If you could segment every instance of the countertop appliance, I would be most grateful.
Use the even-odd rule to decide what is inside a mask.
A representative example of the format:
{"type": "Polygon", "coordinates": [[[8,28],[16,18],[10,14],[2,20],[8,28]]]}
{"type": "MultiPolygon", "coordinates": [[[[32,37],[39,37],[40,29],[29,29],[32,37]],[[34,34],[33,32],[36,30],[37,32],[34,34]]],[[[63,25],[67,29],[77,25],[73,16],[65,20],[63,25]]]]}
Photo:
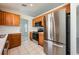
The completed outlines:
{"type": "Polygon", "coordinates": [[[46,39],[44,41],[44,52],[48,55],[65,55],[66,53],[66,14],[65,10],[60,10],[62,11],[57,11],[53,13],[51,13],[45,16],[47,20],[46,23],[46,25],[48,29],[46,31],[46,39]]]}

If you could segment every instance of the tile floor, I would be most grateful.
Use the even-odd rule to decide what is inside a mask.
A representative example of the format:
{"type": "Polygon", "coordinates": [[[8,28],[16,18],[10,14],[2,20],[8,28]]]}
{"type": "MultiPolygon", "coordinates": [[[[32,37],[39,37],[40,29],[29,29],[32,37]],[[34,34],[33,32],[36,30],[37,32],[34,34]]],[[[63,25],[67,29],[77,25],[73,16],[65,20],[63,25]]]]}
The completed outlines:
{"type": "Polygon", "coordinates": [[[43,47],[42,47],[31,41],[28,41],[24,42],[21,46],[14,48],[13,48],[8,51],[8,55],[45,55],[45,53],[43,51],[43,47]]]}

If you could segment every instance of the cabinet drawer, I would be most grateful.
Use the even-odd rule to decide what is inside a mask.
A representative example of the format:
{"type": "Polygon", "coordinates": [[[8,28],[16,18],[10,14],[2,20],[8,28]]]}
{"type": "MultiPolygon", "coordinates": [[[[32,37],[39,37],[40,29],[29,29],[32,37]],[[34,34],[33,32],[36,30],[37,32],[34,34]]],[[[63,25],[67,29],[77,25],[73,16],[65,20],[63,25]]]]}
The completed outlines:
{"type": "Polygon", "coordinates": [[[9,47],[9,49],[22,45],[21,44],[20,42],[14,43],[16,42],[14,42],[13,41],[9,47]]]}
{"type": "Polygon", "coordinates": [[[39,32],[39,40],[38,41],[39,45],[43,46],[44,44],[44,32],[39,32]]]}
{"type": "Polygon", "coordinates": [[[15,33],[17,34],[10,34],[8,35],[9,45],[9,49],[16,47],[21,45],[21,34],[19,33],[15,33]]]}

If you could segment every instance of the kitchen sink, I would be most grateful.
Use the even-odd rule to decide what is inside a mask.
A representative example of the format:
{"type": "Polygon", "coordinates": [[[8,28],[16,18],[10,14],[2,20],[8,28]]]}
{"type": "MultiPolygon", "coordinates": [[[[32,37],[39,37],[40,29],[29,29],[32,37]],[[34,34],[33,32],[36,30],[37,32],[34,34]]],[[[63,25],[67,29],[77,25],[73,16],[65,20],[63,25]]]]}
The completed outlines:
{"type": "Polygon", "coordinates": [[[0,38],[4,38],[6,35],[7,34],[0,34],[0,38]]]}

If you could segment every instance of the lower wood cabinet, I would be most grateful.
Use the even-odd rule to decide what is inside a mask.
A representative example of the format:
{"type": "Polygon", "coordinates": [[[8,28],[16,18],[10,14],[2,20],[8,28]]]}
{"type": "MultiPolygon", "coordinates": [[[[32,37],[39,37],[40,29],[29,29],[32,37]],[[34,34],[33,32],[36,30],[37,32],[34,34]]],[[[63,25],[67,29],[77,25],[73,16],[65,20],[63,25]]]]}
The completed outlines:
{"type": "MultiPolygon", "coordinates": [[[[45,37],[44,36],[44,32],[38,32],[38,45],[44,46],[42,45],[44,45],[44,41],[45,37]]],[[[30,40],[33,41],[33,32],[30,32],[29,35],[30,40]]]]}
{"type": "Polygon", "coordinates": [[[42,16],[40,17],[38,17],[32,20],[32,26],[35,27],[35,23],[41,22],[41,25],[44,27],[45,26],[43,18],[45,17],[42,16]]]}
{"type": "Polygon", "coordinates": [[[42,46],[44,45],[44,32],[39,32],[39,35],[38,44],[42,46]]]}
{"type": "Polygon", "coordinates": [[[13,34],[9,34],[8,36],[9,44],[9,49],[16,47],[21,45],[21,33],[17,33],[13,34]]]}
{"type": "Polygon", "coordinates": [[[29,35],[30,40],[32,41],[33,39],[32,40],[33,37],[32,36],[33,32],[30,32],[29,35]]]}

